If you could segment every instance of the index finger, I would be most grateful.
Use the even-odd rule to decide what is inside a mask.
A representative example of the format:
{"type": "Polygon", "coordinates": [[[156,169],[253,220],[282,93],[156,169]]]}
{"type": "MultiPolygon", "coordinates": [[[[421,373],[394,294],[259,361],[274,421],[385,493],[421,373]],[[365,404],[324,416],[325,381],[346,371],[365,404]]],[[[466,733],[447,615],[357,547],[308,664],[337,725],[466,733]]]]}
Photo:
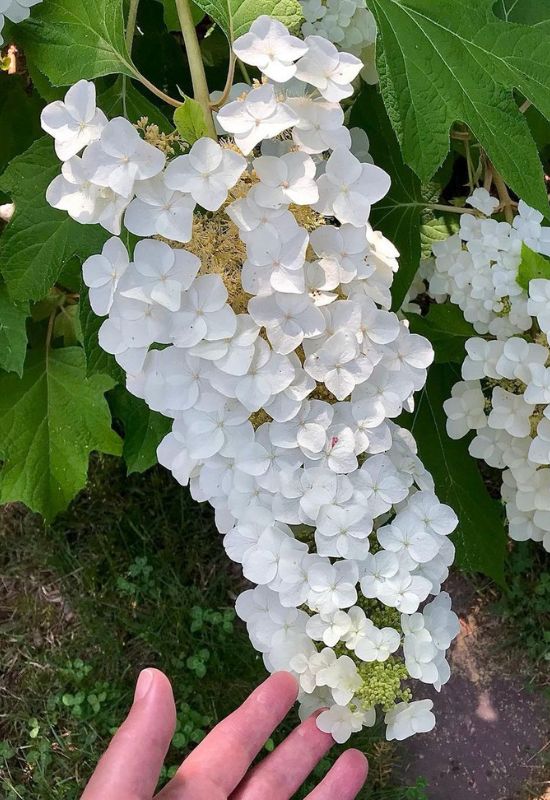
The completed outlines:
{"type": "Polygon", "coordinates": [[[170,683],[164,674],[151,668],[143,671],[139,677],[132,707],[127,717],[114,736],[107,750],[99,762],[84,791],[81,800],[118,800],[131,797],[135,800],[150,800],[158,781],[159,774],[175,728],[176,712],[170,683]]]}
{"type": "Polygon", "coordinates": [[[296,700],[298,691],[297,681],[288,673],[280,672],[272,675],[257,688],[240,707],[216,726],[186,759],[170,782],[158,795],[158,800],[169,800],[172,796],[186,800],[187,788],[193,780],[206,781],[213,787],[228,795],[233,791],[243,778],[253,760],[274,730],[284,718],[296,700]]]}

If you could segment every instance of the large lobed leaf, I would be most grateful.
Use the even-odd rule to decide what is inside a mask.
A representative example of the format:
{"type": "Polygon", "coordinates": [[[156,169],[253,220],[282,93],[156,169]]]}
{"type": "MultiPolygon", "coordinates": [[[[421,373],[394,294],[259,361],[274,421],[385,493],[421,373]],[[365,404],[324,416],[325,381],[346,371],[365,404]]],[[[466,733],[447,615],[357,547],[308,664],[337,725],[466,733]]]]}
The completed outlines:
{"type": "Polygon", "coordinates": [[[122,0],[48,0],[34,8],[32,16],[22,25],[18,26],[16,37],[21,44],[26,55],[40,71],[46,75],[54,85],[66,85],[74,83],[83,78],[90,79],[106,75],[122,73],[131,76],[137,72],[129,57],[124,38],[124,22],[122,10],[122,0]]]}
{"type": "Polygon", "coordinates": [[[29,93],[21,76],[4,73],[0,73],[0,120],[2,121],[0,129],[0,175],[12,159],[28,147],[41,134],[39,118],[42,102],[35,92],[29,93]]]}
{"type": "Polygon", "coordinates": [[[50,137],[44,137],[37,141],[25,152],[12,161],[0,180],[0,188],[12,197],[16,208],[14,216],[0,238],[0,269],[11,297],[15,300],[40,300],[56,282],[66,263],[76,254],[82,259],[99,251],[109,234],[98,225],[84,226],[74,221],[64,212],[50,207],[45,198],[46,187],[60,170],[50,137]]]}
{"type": "Polygon", "coordinates": [[[231,43],[248,30],[255,19],[262,15],[268,15],[278,19],[291,29],[296,28],[302,18],[302,10],[298,0],[196,0],[196,4],[214,20],[222,29],[231,43]]]}
{"type": "Polygon", "coordinates": [[[121,439],[112,431],[110,412],[104,393],[113,386],[113,381],[106,375],[86,377],[84,352],[79,346],[61,349],[29,351],[22,379],[12,375],[0,375],[0,448],[4,462],[0,475],[0,503],[20,501],[50,520],[69,503],[86,482],[89,453],[93,451],[119,455],[121,451],[121,439]]]}
{"type": "Polygon", "coordinates": [[[121,422],[124,428],[124,441],[122,454],[129,474],[135,472],[144,472],[152,466],[157,463],[157,448],[163,438],[171,430],[172,420],[150,409],[144,401],[132,395],[122,386],[117,386],[111,395],[110,400],[113,416],[121,422]]]}
{"type": "Polygon", "coordinates": [[[504,562],[507,539],[503,524],[502,509],[497,502],[490,497],[475,462],[469,454],[466,440],[450,440],[446,432],[446,419],[442,404],[451,394],[451,389],[460,376],[452,366],[435,364],[430,368],[427,384],[417,398],[417,405],[413,416],[403,415],[400,422],[411,430],[417,442],[419,455],[427,469],[432,473],[439,499],[454,508],[459,520],[458,530],[452,536],[456,549],[456,564],[466,571],[483,573],[500,584],[504,584],[504,562]]]}
{"type": "Polygon", "coordinates": [[[29,314],[29,302],[13,301],[9,296],[5,285],[0,285],[0,368],[9,372],[16,372],[21,376],[25,359],[27,344],[26,321],[29,314]]]}
{"type": "Polygon", "coordinates": [[[422,180],[428,180],[442,163],[449,149],[449,129],[454,122],[461,121],[469,127],[511,188],[529,204],[548,214],[548,206],[540,161],[525,118],[519,111],[512,92],[516,88],[548,118],[550,114],[550,70],[548,26],[530,27],[498,19],[493,12],[494,0],[371,0],[369,6],[376,16],[383,43],[379,57],[380,84],[393,126],[400,140],[406,162],[412,166],[422,180]]]}

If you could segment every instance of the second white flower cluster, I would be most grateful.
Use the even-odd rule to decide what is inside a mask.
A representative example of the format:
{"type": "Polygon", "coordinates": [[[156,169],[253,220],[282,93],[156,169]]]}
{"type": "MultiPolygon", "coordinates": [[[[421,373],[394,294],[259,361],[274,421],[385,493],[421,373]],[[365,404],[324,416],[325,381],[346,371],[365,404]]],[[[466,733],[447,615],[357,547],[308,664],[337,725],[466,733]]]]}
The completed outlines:
{"type": "Polygon", "coordinates": [[[453,387],[452,396],[444,405],[448,417],[447,430],[451,438],[460,438],[473,430],[476,434],[468,447],[472,456],[503,472],[502,497],[505,502],[509,533],[512,539],[541,541],[546,550],[550,550],[550,345],[550,279],[531,279],[528,292],[517,283],[523,244],[543,255],[550,255],[550,228],[541,226],[543,216],[520,201],[513,225],[490,218],[500,203],[484,189],[477,189],[468,202],[486,216],[462,215],[459,233],[434,246],[435,271],[430,281],[430,291],[458,304],[480,335],[466,341],[467,354],[462,366],[462,380],[453,387]]]}

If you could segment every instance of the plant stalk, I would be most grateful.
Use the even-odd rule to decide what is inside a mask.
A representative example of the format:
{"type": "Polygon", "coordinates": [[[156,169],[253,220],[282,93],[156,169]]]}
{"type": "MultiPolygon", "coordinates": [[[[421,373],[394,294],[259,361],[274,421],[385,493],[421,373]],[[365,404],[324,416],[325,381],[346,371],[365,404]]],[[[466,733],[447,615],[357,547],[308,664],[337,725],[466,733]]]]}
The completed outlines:
{"type": "MultiPolygon", "coordinates": [[[[128,15],[126,26],[125,41],[128,54],[130,57],[135,33],[139,0],[130,0],[128,15]]],[[[127,64],[133,71],[135,79],[140,81],[146,88],[169,105],[177,107],[183,103],[170,97],[157,87],[137,70],[131,61],[127,64]]],[[[123,80],[127,80],[127,76],[123,74],[123,80]]]]}
{"type": "Polygon", "coordinates": [[[216,132],[210,106],[209,91],[202,56],[190,5],[188,0],[175,0],[190,70],[193,88],[194,98],[200,105],[204,114],[209,136],[217,141],[216,132]]]}
{"type": "Polygon", "coordinates": [[[226,83],[222,95],[217,102],[209,105],[212,109],[216,110],[225,104],[230,94],[234,79],[235,72],[236,58],[231,49],[230,51],[228,73],[226,83]]]}
{"type": "Polygon", "coordinates": [[[131,55],[133,41],[135,32],[139,0],[130,0],[126,29],[125,40],[128,53],[131,55]]]}
{"type": "Polygon", "coordinates": [[[514,218],[514,204],[511,198],[506,185],[502,177],[493,166],[493,181],[498,193],[498,195],[502,205],[506,221],[511,224],[514,218]]]}

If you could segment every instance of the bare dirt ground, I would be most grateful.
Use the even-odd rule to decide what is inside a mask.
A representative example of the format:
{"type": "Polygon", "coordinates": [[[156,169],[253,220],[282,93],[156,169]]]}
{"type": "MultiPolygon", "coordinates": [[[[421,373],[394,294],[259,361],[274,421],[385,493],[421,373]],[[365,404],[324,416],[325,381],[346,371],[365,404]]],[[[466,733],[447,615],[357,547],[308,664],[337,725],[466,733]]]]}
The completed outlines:
{"type": "Polygon", "coordinates": [[[420,775],[428,781],[427,795],[433,800],[550,800],[550,705],[541,691],[536,689],[527,665],[513,646],[506,645],[501,624],[487,610],[468,581],[455,575],[449,582],[454,607],[461,619],[461,632],[451,651],[452,677],[441,693],[426,691],[424,696],[432,698],[438,723],[434,735],[414,737],[404,745],[405,782],[412,783],[420,775]]]}

